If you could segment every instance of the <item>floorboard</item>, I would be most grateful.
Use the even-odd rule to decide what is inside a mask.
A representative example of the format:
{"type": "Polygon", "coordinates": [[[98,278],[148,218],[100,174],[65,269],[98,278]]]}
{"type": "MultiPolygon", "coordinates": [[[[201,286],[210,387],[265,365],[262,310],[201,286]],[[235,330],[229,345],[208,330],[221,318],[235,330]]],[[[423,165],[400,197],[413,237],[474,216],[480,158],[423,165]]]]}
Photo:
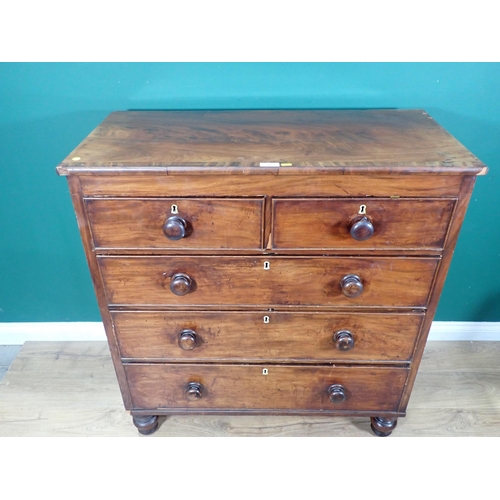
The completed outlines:
{"type": "MultiPolygon", "coordinates": [[[[108,348],[106,342],[25,342],[0,384],[0,436],[115,436],[148,438],[138,434],[123,406],[108,348]]],[[[392,437],[439,436],[500,436],[500,342],[435,342],[427,345],[406,416],[400,419],[392,437]]],[[[155,436],[228,436],[261,436],[332,437],[336,436],[373,437],[368,418],[292,417],[264,416],[174,416],[161,420],[161,425],[155,436]]]]}

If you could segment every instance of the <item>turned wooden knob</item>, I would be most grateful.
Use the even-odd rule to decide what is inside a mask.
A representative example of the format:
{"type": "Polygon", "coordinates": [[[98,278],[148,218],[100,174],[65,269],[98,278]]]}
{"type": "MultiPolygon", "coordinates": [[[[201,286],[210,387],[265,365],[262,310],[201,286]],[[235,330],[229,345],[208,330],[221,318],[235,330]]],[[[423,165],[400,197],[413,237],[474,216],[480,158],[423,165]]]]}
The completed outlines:
{"type": "Polygon", "coordinates": [[[350,227],[350,233],[353,238],[358,241],[364,241],[370,238],[374,233],[374,226],[367,217],[363,217],[360,219],[358,219],[353,222],[350,227]]]}
{"type": "Polygon", "coordinates": [[[340,330],[335,333],[333,337],[333,341],[334,341],[336,348],[342,351],[348,351],[354,347],[354,340],[353,336],[351,332],[347,330],[340,330]]]}
{"type": "Polygon", "coordinates": [[[179,240],[186,236],[186,222],[183,218],[176,216],[170,216],[165,222],[163,226],[163,231],[167,238],[171,240],[179,240]]]}
{"type": "Polygon", "coordinates": [[[170,289],[174,294],[179,296],[183,296],[187,294],[191,291],[192,285],[192,280],[187,274],[179,273],[172,276],[170,284],[170,289]]]}
{"type": "Polygon", "coordinates": [[[334,384],[330,386],[329,386],[327,390],[327,392],[329,396],[330,401],[333,403],[340,403],[346,400],[346,395],[345,388],[340,384],[334,384]]]}
{"type": "Polygon", "coordinates": [[[340,284],[343,293],[346,297],[351,298],[355,298],[359,296],[363,292],[364,288],[360,278],[356,275],[352,274],[348,274],[341,279],[340,284]]]}
{"type": "Polygon", "coordinates": [[[203,397],[203,393],[204,389],[203,386],[199,383],[195,382],[191,382],[187,384],[185,394],[187,399],[191,401],[195,401],[200,399],[203,397]]]}
{"type": "Polygon", "coordinates": [[[190,329],[184,329],[179,335],[178,340],[178,344],[181,349],[186,350],[193,350],[196,346],[197,339],[197,335],[195,331],[190,329]]]}

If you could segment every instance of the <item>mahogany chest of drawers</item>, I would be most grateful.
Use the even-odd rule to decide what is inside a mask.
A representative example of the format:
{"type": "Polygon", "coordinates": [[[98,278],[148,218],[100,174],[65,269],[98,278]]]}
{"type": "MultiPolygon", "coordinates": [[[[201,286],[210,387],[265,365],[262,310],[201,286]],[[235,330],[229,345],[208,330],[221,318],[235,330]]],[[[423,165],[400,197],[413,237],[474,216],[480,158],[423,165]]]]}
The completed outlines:
{"type": "Polygon", "coordinates": [[[201,414],[366,415],[376,435],[390,435],[406,408],[476,175],[486,174],[486,167],[422,110],[254,111],[142,111],[111,113],[56,169],[67,177],[78,222],[124,403],[140,433],[147,434],[157,430],[159,415],[196,413],[201,414]]]}

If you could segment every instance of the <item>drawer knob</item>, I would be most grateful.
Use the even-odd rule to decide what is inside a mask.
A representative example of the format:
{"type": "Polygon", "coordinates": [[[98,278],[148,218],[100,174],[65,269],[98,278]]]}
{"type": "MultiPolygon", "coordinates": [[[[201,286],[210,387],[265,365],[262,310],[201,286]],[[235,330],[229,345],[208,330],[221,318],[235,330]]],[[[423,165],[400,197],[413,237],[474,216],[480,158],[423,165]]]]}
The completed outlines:
{"type": "Polygon", "coordinates": [[[346,392],[344,387],[340,384],[334,384],[330,386],[329,386],[327,390],[329,397],[330,401],[333,403],[340,403],[346,400],[346,392]]]}
{"type": "Polygon", "coordinates": [[[187,225],[185,220],[180,217],[176,216],[172,216],[165,220],[163,227],[163,231],[166,236],[169,240],[180,240],[186,236],[186,229],[187,225]]]}
{"type": "Polygon", "coordinates": [[[340,284],[344,295],[349,298],[355,298],[359,296],[363,292],[364,288],[361,279],[356,275],[352,274],[348,274],[341,279],[340,284]]]}
{"type": "Polygon", "coordinates": [[[179,347],[184,350],[192,350],[196,347],[197,339],[197,335],[195,331],[190,329],[185,329],[179,334],[178,343],[179,347]]]}
{"type": "Polygon", "coordinates": [[[203,396],[204,389],[202,385],[199,383],[195,382],[191,382],[187,384],[187,385],[185,394],[187,399],[191,401],[195,401],[201,399],[203,396]]]}
{"type": "Polygon", "coordinates": [[[333,340],[337,349],[341,351],[348,351],[354,347],[354,340],[353,336],[351,332],[347,330],[341,330],[334,333],[333,340]]]}
{"type": "Polygon", "coordinates": [[[183,296],[187,294],[191,291],[192,285],[192,280],[187,274],[179,273],[172,276],[170,284],[170,289],[175,295],[179,296],[183,296]]]}
{"type": "Polygon", "coordinates": [[[358,241],[364,241],[370,238],[374,233],[374,226],[367,217],[363,217],[360,219],[358,219],[351,224],[350,229],[350,233],[353,238],[358,241]]]}

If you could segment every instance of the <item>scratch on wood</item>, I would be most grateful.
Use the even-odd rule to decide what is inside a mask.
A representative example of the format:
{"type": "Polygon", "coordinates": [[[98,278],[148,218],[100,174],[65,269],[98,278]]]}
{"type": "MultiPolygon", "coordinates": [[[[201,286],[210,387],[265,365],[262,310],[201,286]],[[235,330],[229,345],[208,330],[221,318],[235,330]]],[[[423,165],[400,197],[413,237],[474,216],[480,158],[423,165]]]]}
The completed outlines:
{"type": "Polygon", "coordinates": [[[336,187],[343,191],[348,195],[350,196],[350,193],[342,187],[336,184],[334,184],[336,187]]]}

